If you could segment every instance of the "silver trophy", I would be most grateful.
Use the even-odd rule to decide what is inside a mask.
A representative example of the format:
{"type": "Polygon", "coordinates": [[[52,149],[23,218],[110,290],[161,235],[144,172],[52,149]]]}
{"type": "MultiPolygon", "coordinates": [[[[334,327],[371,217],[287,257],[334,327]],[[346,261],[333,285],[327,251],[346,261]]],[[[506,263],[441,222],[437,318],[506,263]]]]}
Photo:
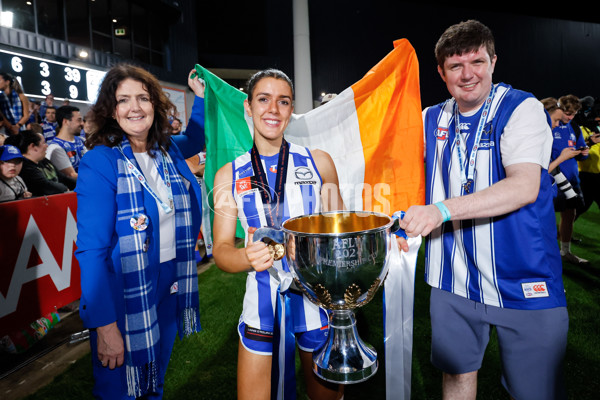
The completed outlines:
{"type": "Polygon", "coordinates": [[[361,340],[356,328],[356,320],[353,310],[368,303],[382,284],[388,272],[388,261],[391,247],[396,245],[393,235],[399,229],[398,220],[380,213],[353,211],[339,211],[301,216],[285,221],[281,229],[261,228],[254,233],[254,241],[263,240],[269,245],[275,258],[286,257],[296,285],[315,304],[329,310],[329,324],[328,339],[324,346],[313,353],[313,369],[317,376],[327,381],[343,384],[357,383],[366,380],[376,373],[378,367],[377,354],[374,348],[361,340]]]}

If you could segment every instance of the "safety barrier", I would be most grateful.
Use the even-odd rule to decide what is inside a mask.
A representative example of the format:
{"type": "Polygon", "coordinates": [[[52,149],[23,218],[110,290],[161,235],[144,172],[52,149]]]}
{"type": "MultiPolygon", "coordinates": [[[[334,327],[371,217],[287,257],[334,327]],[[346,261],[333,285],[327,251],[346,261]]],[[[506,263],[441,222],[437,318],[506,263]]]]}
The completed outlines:
{"type": "Polygon", "coordinates": [[[81,295],[79,266],[74,254],[77,231],[76,220],[77,200],[74,192],[57,195],[9,202],[0,204],[0,337],[25,327],[40,318],[78,299],[81,295]]]}

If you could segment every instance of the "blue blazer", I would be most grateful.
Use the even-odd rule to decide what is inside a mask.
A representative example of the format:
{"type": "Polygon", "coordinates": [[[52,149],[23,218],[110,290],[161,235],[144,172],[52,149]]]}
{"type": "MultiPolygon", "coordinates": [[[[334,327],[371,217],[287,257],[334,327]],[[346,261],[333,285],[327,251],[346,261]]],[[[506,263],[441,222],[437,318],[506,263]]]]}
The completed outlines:
{"type": "MultiPolygon", "coordinates": [[[[79,169],[76,189],[78,202],[77,217],[78,231],[75,254],[79,262],[81,273],[81,285],[80,314],[86,328],[94,328],[116,322],[122,327],[125,313],[118,237],[116,232],[117,156],[114,150],[105,146],[96,146],[83,156],[79,169]]],[[[195,176],[191,172],[185,160],[201,151],[204,145],[204,100],[197,97],[194,103],[192,115],[185,133],[171,137],[171,145],[168,151],[179,174],[190,182],[189,192],[191,197],[193,234],[195,239],[198,235],[202,218],[201,205],[201,189],[195,176]]],[[[157,288],[158,268],[160,263],[159,250],[158,208],[155,199],[144,190],[143,195],[146,212],[150,220],[148,229],[152,239],[148,254],[148,259],[154,288],[157,288]]]]}

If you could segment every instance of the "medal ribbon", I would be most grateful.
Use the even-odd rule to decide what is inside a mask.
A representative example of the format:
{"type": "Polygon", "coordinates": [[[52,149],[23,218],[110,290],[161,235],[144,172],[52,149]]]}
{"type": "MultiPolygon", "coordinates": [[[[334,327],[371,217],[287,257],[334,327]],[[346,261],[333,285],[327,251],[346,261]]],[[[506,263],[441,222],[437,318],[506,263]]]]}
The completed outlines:
{"type": "MultiPolygon", "coordinates": [[[[271,380],[272,387],[271,398],[281,400],[296,399],[295,361],[295,337],[293,319],[291,307],[291,300],[288,290],[293,280],[291,273],[278,269],[274,271],[276,279],[279,283],[276,299],[276,310],[274,318],[273,346],[271,380]]],[[[265,212],[268,226],[280,229],[283,217],[283,207],[289,155],[289,145],[286,140],[282,139],[277,165],[276,181],[274,191],[275,195],[271,196],[267,177],[263,167],[257,147],[254,145],[251,151],[251,159],[254,175],[251,179],[252,187],[259,190],[263,204],[268,212],[265,212]]]]}
{"type": "MultiPolygon", "coordinates": [[[[462,150],[460,141],[461,135],[460,128],[459,109],[455,100],[454,107],[455,131],[454,144],[457,149],[461,179],[461,183],[466,192],[471,192],[471,186],[474,182],[474,177],[477,153],[482,134],[496,89],[493,84],[492,84],[489,96],[485,102],[483,110],[479,120],[476,132],[475,139],[469,158],[468,174],[465,173],[464,159],[466,158],[462,150]]],[[[466,147],[466,140],[464,140],[465,145],[466,147]]]]}
{"type": "Polygon", "coordinates": [[[282,139],[282,143],[280,148],[277,169],[275,191],[275,196],[270,195],[268,180],[260,159],[260,155],[255,144],[251,151],[251,159],[254,175],[251,180],[254,187],[258,189],[261,195],[263,205],[269,210],[266,214],[268,226],[279,228],[282,222],[283,206],[280,208],[284,201],[285,189],[285,185],[287,177],[287,172],[289,153],[289,145],[285,139],[282,139]]]}
{"type": "Polygon", "coordinates": [[[167,166],[166,165],[162,151],[158,151],[160,157],[161,169],[157,164],[157,168],[160,174],[162,168],[162,177],[167,188],[169,204],[165,203],[154,191],[149,185],[145,177],[124,153],[120,144],[119,143],[118,149],[126,160],[126,165],[144,188],[158,203],[164,212],[168,214],[172,212],[174,207],[172,190],[170,178],[167,166]]]}

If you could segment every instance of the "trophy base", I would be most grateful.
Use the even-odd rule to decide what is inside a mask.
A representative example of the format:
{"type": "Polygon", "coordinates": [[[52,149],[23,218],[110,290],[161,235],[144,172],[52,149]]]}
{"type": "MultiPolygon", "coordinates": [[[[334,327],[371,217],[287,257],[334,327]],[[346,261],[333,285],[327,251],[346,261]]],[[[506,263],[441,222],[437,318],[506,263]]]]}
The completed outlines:
{"type": "Polygon", "coordinates": [[[352,310],[334,310],[330,313],[328,339],[324,346],[314,352],[313,357],[313,370],[315,374],[325,381],[341,384],[350,384],[357,383],[367,380],[377,372],[378,367],[377,354],[373,347],[363,342],[360,338],[356,329],[356,319],[352,310]]]}

